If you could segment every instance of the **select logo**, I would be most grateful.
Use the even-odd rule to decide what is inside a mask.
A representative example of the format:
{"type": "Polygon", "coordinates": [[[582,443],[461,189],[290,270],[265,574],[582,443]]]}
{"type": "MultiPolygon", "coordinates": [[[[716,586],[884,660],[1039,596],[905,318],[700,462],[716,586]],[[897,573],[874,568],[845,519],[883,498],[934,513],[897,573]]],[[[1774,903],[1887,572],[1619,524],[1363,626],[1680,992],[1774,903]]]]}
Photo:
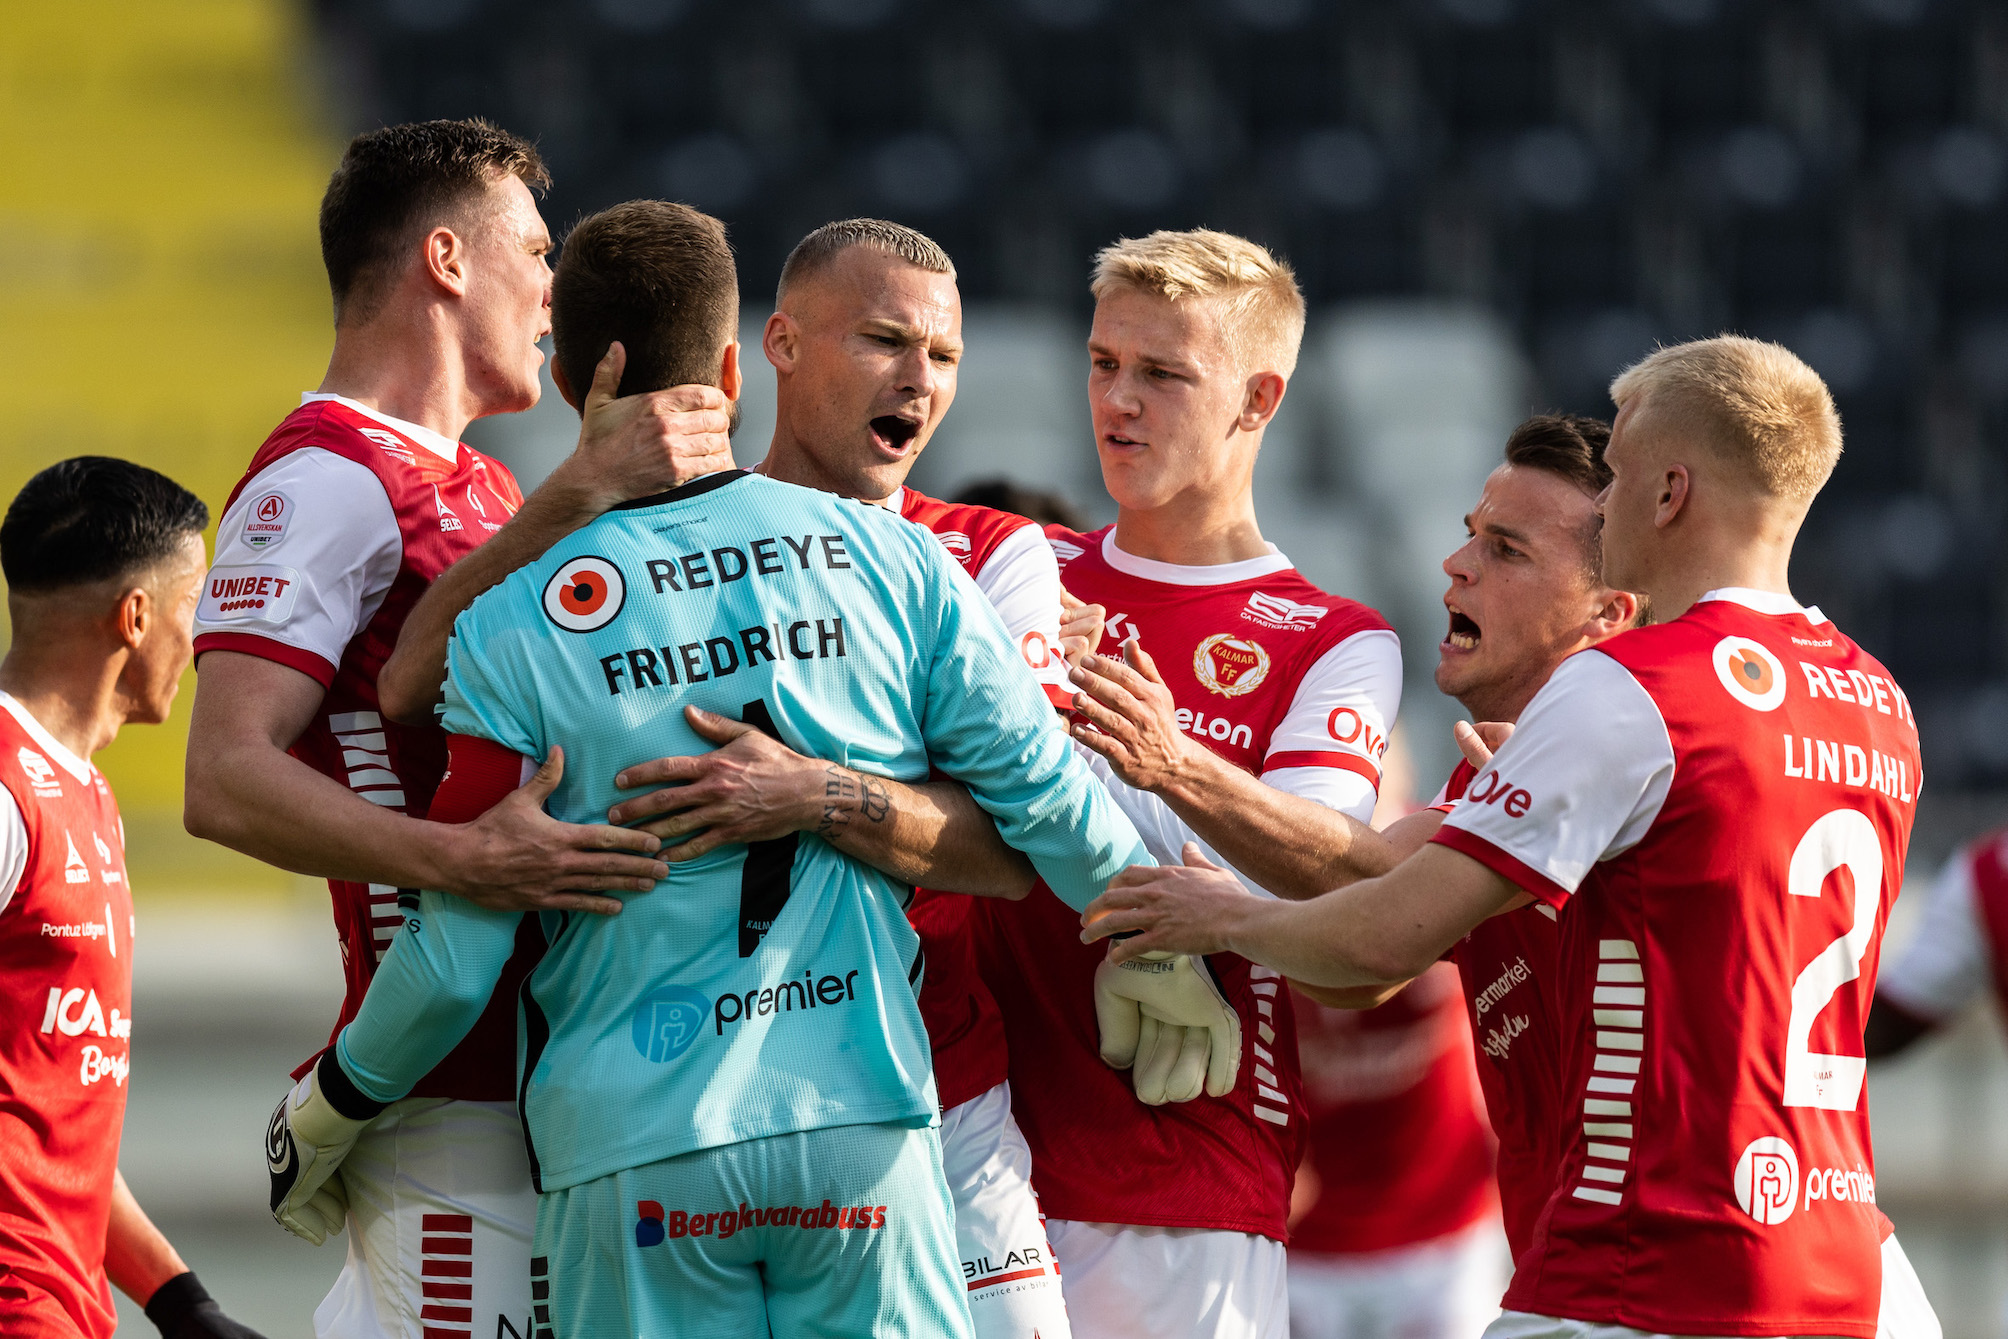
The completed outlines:
{"type": "Polygon", "coordinates": [[[582,556],[564,563],[545,585],[542,600],[544,611],[554,624],[567,631],[577,633],[592,632],[612,622],[620,613],[625,601],[625,581],[619,569],[609,561],[596,556],[582,556]]]}

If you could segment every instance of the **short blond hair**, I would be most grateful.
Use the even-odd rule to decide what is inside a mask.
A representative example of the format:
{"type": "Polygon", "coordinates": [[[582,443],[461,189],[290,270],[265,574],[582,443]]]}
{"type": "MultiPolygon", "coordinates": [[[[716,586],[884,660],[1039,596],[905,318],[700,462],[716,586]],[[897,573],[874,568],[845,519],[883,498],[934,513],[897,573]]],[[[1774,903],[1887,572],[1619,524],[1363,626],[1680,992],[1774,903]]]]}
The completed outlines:
{"type": "Polygon", "coordinates": [[[1306,322],[1306,304],[1291,268],[1265,248],[1242,237],[1211,230],[1156,231],[1141,239],[1124,238],[1098,252],[1090,290],[1098,301],[1117,288],[1142,291],[1174,301],[1196,298],[1220,300],[1221,330],[1232,355],[1251,370],[1275,370],[1286,378],[1294,372],[1306,322]]]}
{"type": "Polygon", "coordinates": [[[1656,426],[1704,443],[1721,458],[1744,469],[1768,494],[1792,501],[1809,502],[1829,478],[1842,451],[1841,422],[1831,394],[1821,378],[1799,357],[1778,344],[1732,335],[1722,336],[1660,348],[1620,374],[1610,386],[1611,397],[1621,411],[1633,400],[1651,404],[1656,426]]]}

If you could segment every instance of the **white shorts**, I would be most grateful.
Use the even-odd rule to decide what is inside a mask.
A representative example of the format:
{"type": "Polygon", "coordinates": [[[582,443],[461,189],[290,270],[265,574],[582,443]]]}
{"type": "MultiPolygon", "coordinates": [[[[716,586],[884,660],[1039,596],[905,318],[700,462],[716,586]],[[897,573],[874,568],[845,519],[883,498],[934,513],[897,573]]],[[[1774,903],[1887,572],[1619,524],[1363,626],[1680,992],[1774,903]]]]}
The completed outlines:
{"type": "Polygon", "coordinates": [[[1081,1335],[1106,1339],[1289,1339],[1289,1307],[1286,1251],[1282,1243],[1258,1235],[1228,1231],[1137,1226],[1049,1219],[1046,1227],[1061,1267],[1067,1311],[1081,1335]]]}
{"type": "MultiPolygon", "coordinates": [[[[1882,1243],[1883,1282],[1878,1320],[1878,1339],[1941,1339],[1942,1330],[1916,1276],[1894,1234],[1882,1243]]],[[[1486,1339],[1646,1339],[1646,1332],[1625,1326],[1553,1318],[1507,1311],[1486,1332],[1486,1339]]]]}
{"type": "Polygon", "coordinates": [[[1912,1266],[1893,1232],[1881,1245],[1882,1281],[1877,1339],[1942,1339],[1941,1325],[1912,1266]]]}
{"type": "Polygon", "coordinates": [[[1289,1254],[1289,1301],[1292,1339],[1477,1339],[1500,1313],[1499,1301],[1511,1271],[1510,1255],[1499,1220],[1492,1216],[1464,1230],[1442,1238],[1386,1251],[1345,1255],[1328,1255],[1292,1250],[1289,1254]]]}
{"type": "Polygon", "coordinates": [[[522,1131],[513,1104],[408,1098],[393,1104],[364,1132],[340,1170],[349,1201],[347,1260],[343,1272],[313,1315],[317,1339],[501,1339],[513,1333],[527,1339],[532,1335],[529,1263],[538,1197],[532,1187],[522,1131]]]}
{"type": "Polygon", "coordinates": [[[969,1307],[977,1339],[1072,1339],[1061,1282],[1030,1181],[1031,1152],[1011,1113],[1008,1082],[944,1112],[940,1131],[944,1172],[953,1201],[956,1235],[969,1307]]]}

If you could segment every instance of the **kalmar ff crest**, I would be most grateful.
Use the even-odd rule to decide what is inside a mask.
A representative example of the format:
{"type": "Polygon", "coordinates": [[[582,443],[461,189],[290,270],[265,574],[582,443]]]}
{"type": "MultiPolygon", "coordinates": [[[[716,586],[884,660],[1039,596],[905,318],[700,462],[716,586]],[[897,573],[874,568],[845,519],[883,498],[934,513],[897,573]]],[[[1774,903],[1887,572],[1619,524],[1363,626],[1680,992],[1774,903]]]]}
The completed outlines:
{"type": "Polygon", "coordinates": [[[1261,685],[1266,680],[1270,667],[1270,654],[1259,643],[1229,634],[1214,634],[1200,643],[1194,654],[1194,670],[1199,681],[1211,691],[1230,697],[1245,695],[1261,685]]]}

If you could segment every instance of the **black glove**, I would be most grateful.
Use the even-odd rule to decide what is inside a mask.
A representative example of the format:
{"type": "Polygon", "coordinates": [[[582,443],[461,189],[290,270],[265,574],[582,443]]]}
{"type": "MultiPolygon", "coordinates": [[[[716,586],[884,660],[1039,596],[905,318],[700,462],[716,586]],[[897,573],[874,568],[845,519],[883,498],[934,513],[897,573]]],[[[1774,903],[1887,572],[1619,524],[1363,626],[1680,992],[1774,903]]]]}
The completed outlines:
{"type": "Polygon", "coordinates": [[[227,1317],[202,1286],[191,1270],[178,1275],[159,1287],[144,1308],[145,1314],[159,1329],[164,1339],[264,1339],[257,1332],[227,1317]]]}

